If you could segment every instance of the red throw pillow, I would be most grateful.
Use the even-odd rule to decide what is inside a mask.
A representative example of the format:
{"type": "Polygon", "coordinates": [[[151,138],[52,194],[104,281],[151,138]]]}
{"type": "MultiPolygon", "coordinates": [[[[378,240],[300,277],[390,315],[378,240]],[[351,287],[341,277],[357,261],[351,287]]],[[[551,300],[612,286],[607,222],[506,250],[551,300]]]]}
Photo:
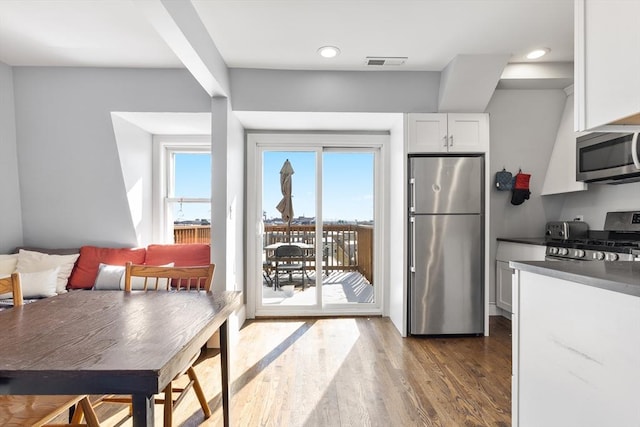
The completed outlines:
{"type": "Polygon", "coordinates": [[[200,266],[208,265],[211,263],[210,254],[210,244],[152,244],[147,247],[146,256],[144,263],[147,265],[164,265],[173,262],[175,267],[200,266]]]}
{"type": "Polygon", "coordinates": [[[130,261],[135,264],[144,264],[146,248],[104,248],[92,246],[84,246],[80,248],[80,254],[75,267],[68,281],[68,288],[73,289],[89,289],[93,287],[97,276],[100,263],[112,265],[124,265],[130,261]]]}

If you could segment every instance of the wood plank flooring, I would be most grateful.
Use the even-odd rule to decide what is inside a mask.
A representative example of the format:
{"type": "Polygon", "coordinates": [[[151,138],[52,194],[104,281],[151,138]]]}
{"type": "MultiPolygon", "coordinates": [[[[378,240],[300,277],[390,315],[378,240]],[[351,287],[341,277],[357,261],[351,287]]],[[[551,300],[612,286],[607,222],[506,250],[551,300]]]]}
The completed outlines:
{"type": "MultiPolygon", "coordinates": [[[[249,321],[245,324],[232,354],[232,426],[305,426],[510,426],[511,349],[510,322],[502,317],[491,317],[491,337],[401,338],[388,318],[326,318],[249,321]]],[[[194,395],[190,395],[177,410],[174,418],[180,426],[222,426],[220,403],[219,354],[209,351],[196,367],[213,411],[213,416],[205,421],[194,395]]],[[[104,425],[131,425],[131,421],[116,422],[126,411],[113,416],[102,406],[96,411],[104,425]]],[[[161,408],[156,406],[156,425],[161,426],[161,408]]]]}

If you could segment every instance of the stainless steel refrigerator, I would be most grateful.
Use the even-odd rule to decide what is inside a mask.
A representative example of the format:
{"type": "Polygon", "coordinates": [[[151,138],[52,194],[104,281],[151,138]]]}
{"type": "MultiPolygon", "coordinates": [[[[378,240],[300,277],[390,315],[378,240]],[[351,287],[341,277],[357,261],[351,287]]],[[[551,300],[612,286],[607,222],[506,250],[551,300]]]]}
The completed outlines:
{"type": "Polygon", "coordinates": [[[415,335],[480,334],[484,333],[484,156],[422,156],[409,156],[409,332],[415,335]]]}

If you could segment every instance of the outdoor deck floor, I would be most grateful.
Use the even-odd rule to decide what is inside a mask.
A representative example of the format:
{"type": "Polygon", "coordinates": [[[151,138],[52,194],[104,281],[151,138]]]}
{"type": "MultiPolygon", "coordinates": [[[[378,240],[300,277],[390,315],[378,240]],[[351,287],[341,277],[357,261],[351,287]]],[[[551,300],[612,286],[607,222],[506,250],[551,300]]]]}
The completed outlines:
{"type": "MultiPolygon", "coordinates": [[[[374,287],[358,271],[334,271],[327,276],[323,276],[322,289],[324,303],[329,304],[360,303],[374,303],[374,287]]],[[[280,290],[273,290],[273,286],[263,280],[263,304],[270,305],[315,305],[316,292],[315,283],[315,272],[311,271],[303,292],[301,285],[302,281],[300,273],[294,275],[291,283],[285,274],[280,276],[280,290]],[[295,284],[294,290],[290,287],[295,284]]]]}

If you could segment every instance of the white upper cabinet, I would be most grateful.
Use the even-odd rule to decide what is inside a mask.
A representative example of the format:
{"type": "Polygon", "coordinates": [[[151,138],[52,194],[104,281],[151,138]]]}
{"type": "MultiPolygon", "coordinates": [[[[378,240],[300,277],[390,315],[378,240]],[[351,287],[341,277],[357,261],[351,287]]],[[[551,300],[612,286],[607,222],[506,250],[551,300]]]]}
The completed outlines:
{"type": "Polygon", "coordinates": [[[575,0],[575,103],[576,113],[574,130],[621,130],[612,127],[618,125],[640,125],[640,0],[575,0]]]}
{"type": "Polygon", "coordinates": [[[586,190],[588,185],[583,182],[576,181],[576,138],[581,134],[573,131],[574,111],[574,101],[573,88],[564,89],[568,94],[563,114],[547,170],[541,193],[542,195],[546,195],[586,190]]]}
{"type": "Polygon", "coordinates": [[[489,150],[489,118],[487,114],[479,113],[475,114],[459,113],[411,113],[407,115],[408,125],[408,153],[465,152],[470,153],[485,152],[489,150]]]}

